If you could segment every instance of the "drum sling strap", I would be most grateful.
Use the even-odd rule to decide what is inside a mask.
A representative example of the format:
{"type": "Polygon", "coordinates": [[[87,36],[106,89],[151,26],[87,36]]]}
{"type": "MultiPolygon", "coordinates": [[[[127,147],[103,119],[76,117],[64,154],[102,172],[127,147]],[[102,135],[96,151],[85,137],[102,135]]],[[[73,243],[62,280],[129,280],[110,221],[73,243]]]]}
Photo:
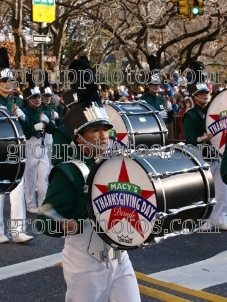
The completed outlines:
{"type": "MultiPolygon", "coordinates": [[[[106,268],[109,268],[109,261],[112,259],[118,259],[118,262],[121,263],[121,252],[123,251],[117,250],[115,249],[110,246],[104,241],[101,238],[93,228],[92,231],[90,241],[88,248],[88,253],[93,257],[100,262],[105,262],[106,264],[106,268]],[[102,248],[103,246],[103,250],[101,250],[102,248]]],[[[89,168],[87,167],[85,163],[80,161],[80,160],[75,159],[73,160],[68,161],[68,163],[74,164],[81,172],[83,176],[85,183],[90,172],[89,168]]]]}

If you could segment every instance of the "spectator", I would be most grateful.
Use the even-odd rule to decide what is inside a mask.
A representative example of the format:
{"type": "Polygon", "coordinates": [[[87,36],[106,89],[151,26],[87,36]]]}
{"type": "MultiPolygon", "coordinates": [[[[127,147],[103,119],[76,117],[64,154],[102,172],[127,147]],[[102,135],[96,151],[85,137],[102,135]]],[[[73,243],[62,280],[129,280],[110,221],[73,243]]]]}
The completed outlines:
{"type": "Polygon", "coordinates": [[[126,97],[119,97],[121,98],[117,101],[122,102],[127,102],[128,100],[128,98],[126,97]]]}
{"type": "Polygon", "coordinates": [[[178,112],[180,108],[179,103],[178,105],[177,101],[175,97],[170,97],[169,100],[172,104],[172,108],[174,112],[174,114],[178,114],[178,112]]]}
{"type": "Polygon", "coordinates": [[[128,95],[127,100],[130,101],[134,101],[135,100],[135,96],[133,91],[131,87],[130,86],[126,86],[128,93],[128,95]]]}
{"type": "Polygon", "coordinates": [[[192,108],[193,108],[194,104],[193,105],[193,101],[191,97],[187,97],[185,98],[186,106],[186,111],[184,112],[186,112],[192,108]]]}
{"type": "Polygon", "coordinates": [[[115,101],[118,101],[121,96],[120,94],[120,90],[119,86],[115,86],[113,96],[115,101]]]}
{"type": "Polygon", "coordinates": [[[125,86],[120,86],[120,93],[119,91],[120,96],[124,97],[123,96],[129,97],[127,96],[129,96],[128,91],[127,91],[125,86]]]}
{"type": "Polygon", "coordinates": [[[179,75],[179,72],[176,70],[175,70],[172,75],[172,80],[171,78],[170,83],[172,87],[177,86],[181,85],[180,84],[181,79],[179,75]]]}

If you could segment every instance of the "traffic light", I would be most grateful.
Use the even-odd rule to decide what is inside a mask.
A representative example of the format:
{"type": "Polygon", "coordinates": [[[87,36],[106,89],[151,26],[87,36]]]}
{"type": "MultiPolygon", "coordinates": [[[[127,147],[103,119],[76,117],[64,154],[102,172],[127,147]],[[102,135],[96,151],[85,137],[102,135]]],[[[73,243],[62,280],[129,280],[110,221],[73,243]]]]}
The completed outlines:
{"type": "Polygon", "coordinates": [[[193,0],[193,3],[191,9],[191,14],[195,16],[198,15],[203,15],[203,13],[204,1],[202,0],[193,0]]]}
{"type": "Polygon", "coordinates": [[[180,0],[179,3],[179,14],[184,16],[188,16],[189,14],[189,0],[180,0]]]}

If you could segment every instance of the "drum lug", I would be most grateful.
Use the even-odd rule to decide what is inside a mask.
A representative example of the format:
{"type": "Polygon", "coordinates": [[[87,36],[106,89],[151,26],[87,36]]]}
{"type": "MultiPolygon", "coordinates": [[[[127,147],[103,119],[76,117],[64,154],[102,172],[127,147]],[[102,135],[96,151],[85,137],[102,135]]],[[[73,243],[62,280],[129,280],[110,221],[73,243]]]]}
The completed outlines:
{"type": "Polygon", "coordinates": [[[84,193],[88,193],[89,187],[88,185],[84,185],[84,193]]]}
{"type": "Polygon", "coordinates": [[[159,173],[153,172],[155,173],[149,173],[147,174],[150,181],[156,180],[161,177],[161,174],[159,173]]]}
{"type": "Polygon", "coordinates": [[[165,172],[161,174],[161,178],[166,178],[173,175],[174,173],[166,171],[167,172],[165,172]]]}
{"type": "Polygon", "coordinates": [[[99,157],[96,159],[95,158],[95,163],[98,164],[103,160],[99,157]]]}
{"type": "Polygon", "coordinates": [[[168,215],[167,213],[163,212],[159,212],[157,213],[156,214],[156,219],[164,220],[168,215]]]}
{"type": "Polygon", "coordinates": [[[209,170],[210,169],[210,165],[206,163],[202,166],[203,170],[209,170]]]}

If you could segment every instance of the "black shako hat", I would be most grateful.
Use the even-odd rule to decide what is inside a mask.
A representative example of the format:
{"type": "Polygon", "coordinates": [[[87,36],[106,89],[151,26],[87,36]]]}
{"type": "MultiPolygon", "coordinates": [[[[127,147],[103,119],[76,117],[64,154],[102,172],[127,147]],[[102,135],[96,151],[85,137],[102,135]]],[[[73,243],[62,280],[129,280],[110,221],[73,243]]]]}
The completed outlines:
{"type": "Polygon", "coordinates": [[[32,72],[30,73],[26,73],[26,82],[28,83],[28,87],[23,90],[23,97],[24,99],[28,99],[34,96],[41,96],[41,91],[40,93],[39,87],[36,86],[34,81],[33,80],[32,76],[32,72]]]}
{"type": "Polygon", "coordinates": [[[200,92],[204,91],[205,92],[209,93],[210,92],[206,84],[202,83],[198,83],[194,82],[195,83],[189,84],[187,85],[187,89],[190,95],[193,96],[197,93],[200,92]]]}
{"type": "Polygon", "coordinates": [[[195,78],[193,78],[193,82],[188,84],[187,87],[187,89],[190,95],[193,96],[197,93],[200,92],[204,91],[204,92],[208,93],[210,92],[207,86],[204,82],[205,78],[204,79],[204,74],[202,71],[204,70],[204,66],[203,62],[199,61],[193,61],[189,63],[189,68],[194,71],[195,78]]]}
{"type": "Polygon", "coordinates": [[[50,87],[47,87],[43,88],[45,87],[40,87],[40,92],[42,96],[52,96],[53,92],[52,94],[52,91],[50,87]]]}
{"type": "MultiPolygon", "coordinates": [[[[82,131],[86,128],[102,124],[107,125],[110,130],[113,126],[109,122],[106,112],[103,107],[96,82],[95,74],[90,66],[88,61],[79,59],[74,59],[70,64],[68,69],[72,71],[69,74],[70,79],[72,88],[68,93],[70,99],[69,103],[71,105],[63,119],[63,121],[73,139],[78,133],[82,131]]],[[[68,96],[66,92],[63,96],[64,101],[68,96]]]]}

